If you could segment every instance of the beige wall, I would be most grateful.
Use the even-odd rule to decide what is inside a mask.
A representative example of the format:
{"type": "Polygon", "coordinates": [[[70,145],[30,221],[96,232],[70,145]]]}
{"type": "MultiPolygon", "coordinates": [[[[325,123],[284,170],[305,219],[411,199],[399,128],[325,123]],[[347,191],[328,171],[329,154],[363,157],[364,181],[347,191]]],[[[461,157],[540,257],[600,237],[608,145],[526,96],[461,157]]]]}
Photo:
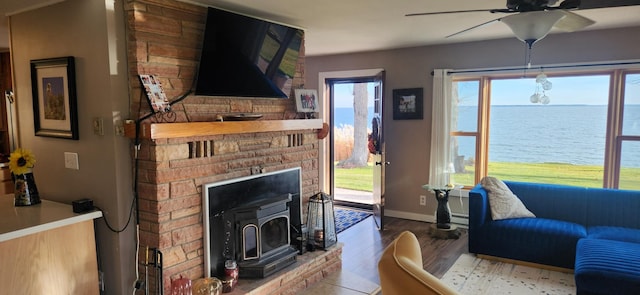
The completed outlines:
{"type": "MultiPolygon", "coordinates": [[[[115,134],[113,120],[128,117],[128,90],[124,34],[124,21],[122,15],[122,7],[116,7],[115,12],[106,10],[104,1],[70,0],[48,7],[11,16],[11,50],[14,68],[14,82],[17,105],[20,146],[32,150],[35,154],[37,161],[34,171],[41,198],[68,203],[75,199],[92,198],[95,204],[105,210],[106,217],[113,226],[120,228],[125,224],[132,198],[131,163],[129,151],[129,140],[115,134]],[[76,64],[76,80],[80,141],[34,136],[30,71],[30,60],[74,55],[76,64]],[[64,152],[78,153],[80,170],[64,169],[64,152]],[[95,117],[103,118],[105,135],[101,136],[93,134],[92,121],[95,117]],[[118,62],[112,73],[109,60],[109,48],[113,48],[118,62]],[[106,37],[109,31],[122,37],[115,39],[106,37]],[[107,24],[108,17],[114,17],[113,26],[109,28],[107,24]]],[[[107,231],[103,221],[99,220],[97,226],[98,243],[109,294],[129,294],[134,274],[134,221],[125,232],[118,234],[107,231]]],[[[123,5],[119,0],[117,6],[123,5]]]]}
{"type": "MultiPolygon", "coordinates": [[[[321,72],[382,68],[386,70],[385,95],[386,100],[384,106],[385,118],[384,129],[386,141],[387,161],[393,163],[386,168],[386,215],[427,221],[435,212],[436,201],[430,193],[426,207],[419,206],[419,195],[425,194],[420,185],[428,183],[428,175],[431,129],[431,105],[432,79],[430,72],[436,68],[461,69],[515,66],[523,66],[525,45],[515,38],[477,42],[348,54],[328,56],[307,56],[305,87],[318,90],[318,77],[321,72]],[[391,95],[393,89],[424,87],[424,120],[412,120],[396,121],[392,120],[391,95]]],[[[626,29],[554,34],[548,36],[534,45],[532,60],[534,65],[640,59],[640,52],[637,47],[640,42],[640,27],[626,29]]]]}

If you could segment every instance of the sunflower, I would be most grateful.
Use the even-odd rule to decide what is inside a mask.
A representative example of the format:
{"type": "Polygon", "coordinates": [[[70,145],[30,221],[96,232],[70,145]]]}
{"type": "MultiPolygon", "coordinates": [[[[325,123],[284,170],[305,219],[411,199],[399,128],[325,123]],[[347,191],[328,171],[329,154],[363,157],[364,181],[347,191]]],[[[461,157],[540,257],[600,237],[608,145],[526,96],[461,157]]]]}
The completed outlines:
{"type": "Polygon", "coordinates": [[[10,170],[13,174],[18,175],[23,174],[28,172],[30,168],[33,168],[36,161],[35,157],[31,151],[26,149],[19,148],[10,154],[9,161],[9,166],[10,170]]]}

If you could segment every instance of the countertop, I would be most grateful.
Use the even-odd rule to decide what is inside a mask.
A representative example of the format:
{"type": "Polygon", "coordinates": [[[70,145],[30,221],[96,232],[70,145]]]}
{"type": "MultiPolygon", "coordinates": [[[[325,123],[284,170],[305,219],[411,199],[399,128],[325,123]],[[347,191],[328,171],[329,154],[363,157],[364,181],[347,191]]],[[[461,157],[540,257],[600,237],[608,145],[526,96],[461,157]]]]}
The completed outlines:
{"type": "Polygon", "coordinates": [[[44,200],[39,204],[31,206],[19,207],[14,207],[14,198],[13,194],[0,196],[0,242],[1,242],[52,229],[85,221],[102,217],[102,211],[93,211],[81,214],[74,213],[71,205],[52,201],[44,200]]]}

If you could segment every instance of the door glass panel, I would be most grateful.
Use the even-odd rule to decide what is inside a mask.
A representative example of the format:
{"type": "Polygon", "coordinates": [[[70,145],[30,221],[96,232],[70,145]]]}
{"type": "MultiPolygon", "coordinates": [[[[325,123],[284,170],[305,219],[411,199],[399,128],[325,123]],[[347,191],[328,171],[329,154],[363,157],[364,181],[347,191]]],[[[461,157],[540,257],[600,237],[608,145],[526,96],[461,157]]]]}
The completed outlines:
{"type": "Polygon", "coordinates": [[[368,136],[372,131],[372,120],[374,116],[374,95],[378,90],[374,87],[374,83],[333,83],[333,127],[333,142],[334,200],[367,205],[373,204],[373,162],[368,147],[368,136]]]}
{"type": "Polygon", "coordinates": [[[619,180],[619,188],[621,189],[640,190],[640,151],[640,141],[623,141],[621,151],[621,165],[619,180]]]}

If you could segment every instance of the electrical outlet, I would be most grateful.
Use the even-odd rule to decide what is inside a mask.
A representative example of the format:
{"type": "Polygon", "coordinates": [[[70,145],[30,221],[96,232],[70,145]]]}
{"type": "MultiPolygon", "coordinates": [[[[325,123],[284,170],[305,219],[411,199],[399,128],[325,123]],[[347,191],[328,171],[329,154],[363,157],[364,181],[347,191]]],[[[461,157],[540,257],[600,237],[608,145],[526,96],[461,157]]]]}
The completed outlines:
{"type": "Polygon", "coordinates": [[[104,136],[104,122],[103,118],[99,117],[95,117],[97,118],[93,118],[93,133],[96,135],[104,136]]]}
{"type": "Polygon", "coordinates": [[[420,205],[422,206],[426,206],[426,196],[424,195],[420,195],[420,205]]]}
{"type": "MultiPolygon", "coordinates": [[[[124,136],[125,134],[125,132],[123,122],[122,120],[116,120],[114,127],[115,133],[116,135],[120,136],[124,136]]],[[[133,123],[133,121],[129,120],[126,121],[132,121],[127,123],[133,123]]]]}

